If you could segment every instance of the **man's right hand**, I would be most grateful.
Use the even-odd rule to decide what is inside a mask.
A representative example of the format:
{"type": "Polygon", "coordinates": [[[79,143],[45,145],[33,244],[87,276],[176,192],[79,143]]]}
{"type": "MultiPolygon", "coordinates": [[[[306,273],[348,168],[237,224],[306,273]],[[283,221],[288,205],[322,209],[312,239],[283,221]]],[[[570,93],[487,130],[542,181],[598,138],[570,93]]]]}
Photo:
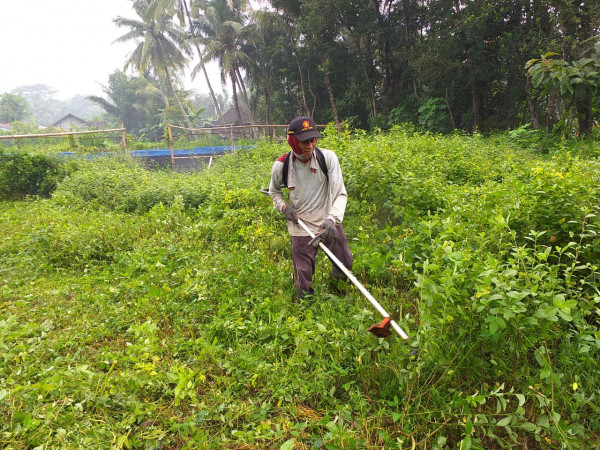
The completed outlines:
{"type": "Polygon", "coordinates": [[[288,221],[289,220],[298,223],[298,219],[296,213],[293,208],[292,209],[289,205],[285,205],[282,211],[288,221]]]}

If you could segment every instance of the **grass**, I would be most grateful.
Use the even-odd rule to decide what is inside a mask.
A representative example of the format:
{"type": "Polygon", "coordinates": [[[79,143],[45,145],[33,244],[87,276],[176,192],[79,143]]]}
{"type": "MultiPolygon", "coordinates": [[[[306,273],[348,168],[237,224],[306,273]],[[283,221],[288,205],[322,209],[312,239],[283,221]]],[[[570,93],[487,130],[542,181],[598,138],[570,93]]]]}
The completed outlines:
{"type": "Polygon", "coordinates": [[[457,448],[497,448],[519,446],[533,448],[588,448],[598,445],[598,265],[598,164],[594,157],[577,155],[571,148],[543,157],[504,138],[417,135],[395,130],[384,135],[331,135],[321,143],[339,154],[350,198],[344,226],[355,257],[354,273],[412,337],[406,344],[397,338],[377,339],[365,329],[381,319],[353,286],[342,296],[329,281],[326,257],[318,260],[314,300],[294,303],[290,248],[283,221],[258,189],[267,184],[272,161],[287,149],[269,142],[219,159],[211,170],[193,174],[149,172],[124,160],[103,160],[82,163],[60,182],[52,198],[0,203],[0,442],[3,448],[457,448]]]}

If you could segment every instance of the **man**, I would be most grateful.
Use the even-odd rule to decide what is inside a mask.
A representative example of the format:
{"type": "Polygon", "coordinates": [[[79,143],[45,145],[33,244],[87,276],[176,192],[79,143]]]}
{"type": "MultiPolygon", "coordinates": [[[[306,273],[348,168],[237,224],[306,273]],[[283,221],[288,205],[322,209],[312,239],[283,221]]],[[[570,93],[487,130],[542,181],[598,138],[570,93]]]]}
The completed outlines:
{"type": "MultiPolygon", "coordinates": [[[[309,117],[297,117],[288,125],[288,143],[293,151],[276,160],[273,165],[269,191],[275,209],[285,215],[291,240],[297,299],[301,299],[309,294],[313,294],[312,281],[315,270],[315,262],[319,241],[323,242],[342,263],[350,270],[352,266],[352,255],[342,225],[347,200],[347,196],[338,159],[335,152],[316,148],[318,140],[321,136],[317,130],[314,121],[309,117]],[[315,240],[297,223],[300,218],[316,236],[315,240]],[[289,189],[289,203],[285,202],[282,191],[283,185],[289,189]]],[[[331,274],[334,279],[346,278],[344,274],[333,264],[331,274]]]]}

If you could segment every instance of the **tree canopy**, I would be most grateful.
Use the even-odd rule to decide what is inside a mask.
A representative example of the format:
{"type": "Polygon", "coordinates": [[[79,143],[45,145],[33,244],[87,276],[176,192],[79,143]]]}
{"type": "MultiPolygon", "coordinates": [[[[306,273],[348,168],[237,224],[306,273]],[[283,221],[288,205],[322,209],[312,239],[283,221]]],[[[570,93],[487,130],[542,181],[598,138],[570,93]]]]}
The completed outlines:
{"type": "Polygon", "coordinates": [[[488,131],[526,126],[569,134],[590,135],[600,118],[600,1],[568,2],[561,0],[492,0],[467,2],[458,0],[265,0],[257,4],[241,0],[132,0],[136,18],[117,17],[114,21],[126,31],[117,41],[133,43],[132,51],[124,57],[124,70],[132,68],[136,77],[150,81],[153,91],[137,91],[143,97],[131,100],[127,114],[110,108],[120,106],[111,98],[96,101],[110,113],[139,130],[165,120],[191,127],[201,112],[195,109],[194,89],[209,90],[213,105],[209,108],[218,118],[224,111],[207,76],[205,62],[217,61],[222,83],[231,88],[230,99],[241,122],[243,110],[256,123],[287,123],[296,115],[311,115],[319,123],[339,122],[366,129],[384,129],[405,121],[430,132],[488,131]],[[195,78],[191,91],[183,90],[180,76],[186,68],[206,76],[195,78]],[[140,107],[155,109],[143,114],[145,123],[140,125],[140,107]],[[192,68],[193,57],[200,62],[192,68]]]}
{"type": "Polygon", "coordinates": [[[9,123],[16,121],[20,121],[26,118],[29,113],[30,107],[28,102],[22,93],[5,93],[0,95],[0,122],[9,123]]]}
{"type": "Polygon", "coordinates": [[[346,120],[360,127],[387,127],[400,121],[409,121],[432,131],[509,129],[529,123],[535,128],[545,126],[550,130],[559,122],[564,128],[573,124],[564,120],[574,110],[580,133],[588,133],[600,114],[597,61],[600,25],[600,7],[597,0],[581,3],[546,0],[529,0],[465,2],[445,0],[373,0],[299,1],[271,0],[259,11],[250,9],[243,1],[195,1],[192,15],[199,25],[195,29],[207,58],[218,58],[225,75],[233,68],[234,102],[238,91],[248,90],[253,116],[259,121],[287,121],[295,114],[311,114],[319,122],[346,120]],[[526,62],[552,51],[558,64],[569,69],[569,80],[574,90],[571,96],[560,95],[538,81],[537,72],[526,62]],[[222,27],[218,36],[216,26],[222,27]],[[220,23],[215,21],[217,11],[220,23]]]}

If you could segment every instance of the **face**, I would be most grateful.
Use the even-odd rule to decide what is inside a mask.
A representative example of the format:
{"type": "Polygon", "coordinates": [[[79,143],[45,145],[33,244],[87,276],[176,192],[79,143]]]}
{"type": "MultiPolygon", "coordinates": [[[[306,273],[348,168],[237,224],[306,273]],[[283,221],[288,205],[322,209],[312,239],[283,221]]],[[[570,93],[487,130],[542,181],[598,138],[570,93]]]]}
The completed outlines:
{"type": "Polygon", "coordinates": [[[304,141],[299,140],[299,145],[303,155],[299,158],[306,161],[310,160],[313,152],[317,145],[318,140],[319,139],[315,137],[304,141]]]}

